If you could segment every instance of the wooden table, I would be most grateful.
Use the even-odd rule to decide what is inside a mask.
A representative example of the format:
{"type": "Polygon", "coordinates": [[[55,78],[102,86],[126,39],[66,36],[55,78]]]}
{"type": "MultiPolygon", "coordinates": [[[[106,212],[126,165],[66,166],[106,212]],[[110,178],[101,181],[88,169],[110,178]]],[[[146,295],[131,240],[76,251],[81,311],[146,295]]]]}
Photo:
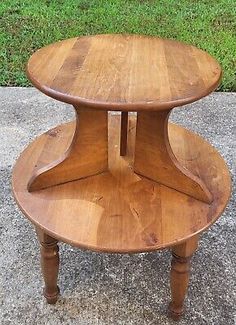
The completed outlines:
{"type": "Polygon", "coordinates": [[[183,303],[189,280],[190,259],[197,247],[199,234],[213,224],[222,213],[229,199],[231,183],[227,166],[218,152],[201,137],[181,127],[167,122],[169,115],[174,107],[193,102],[209,94],[218,86],[221,76],[221,69],[218,63],[207,53],[185,43],[153,37],[134,35],[99,35],[69,39],[44,47],[33,54],[27,65],[27,74],[34,86],[49,96],[75,106],[76,121],[61,125],[40,136],[27,147],[17,161],[13,173],[13,191],[17,202],[23,212],[35,226],[41,246],[41,263],[45,284],[44,295],[49,303],[56,303],[59,292],[57,282],[59,259],[57,242],[62,241],[78,247],[101,252],[120,253],[133,253],[153,251],[168,247],[172,249],[173,256],[171,272],[171,302],[168,310],[175,320],[183,313],[183,303]],[[108,110],[121,111],[121,115],[108,114],[108,110]],[[128,112],[137,112],[137,117],[133,114],[128,118],[128,112]]]}

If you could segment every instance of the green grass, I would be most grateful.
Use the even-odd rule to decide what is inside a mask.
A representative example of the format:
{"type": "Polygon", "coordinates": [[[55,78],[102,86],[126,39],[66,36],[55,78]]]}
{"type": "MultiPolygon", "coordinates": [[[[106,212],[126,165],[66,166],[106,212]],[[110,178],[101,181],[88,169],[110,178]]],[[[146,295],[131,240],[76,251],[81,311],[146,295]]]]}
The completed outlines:
{"type": "Polygon", "coordinates": [[[79,35],[105,33],[135,33],[155,35],[181,40],[199,47],[207,51],[217,59],[223,67],[224,73],[223,82],[219,89],[223,91],[236,91],[236,10],[235,0],[187,0],[162,0],[158,1],[148,0],[41,0],[1,0],[0,5],[0,86],[25,86],[29,85],[24,73],[24,67],[30,55],[38,48],[55,41],[79,35]]]}

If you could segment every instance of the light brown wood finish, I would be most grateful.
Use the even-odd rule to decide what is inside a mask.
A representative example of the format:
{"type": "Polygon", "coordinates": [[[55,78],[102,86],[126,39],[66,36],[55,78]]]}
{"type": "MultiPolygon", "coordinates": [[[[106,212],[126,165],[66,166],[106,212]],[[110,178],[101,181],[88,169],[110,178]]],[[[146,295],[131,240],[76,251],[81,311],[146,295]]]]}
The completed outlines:
{"type": "MultiPolygon", "coordinates": [[[[194,174],[187,170],[186,167],[182,167],[174,155],[171,148],[168,137],[168,118],[170,111],[166,110],[167,111],[155,112],[138,112],[135,154],[134,167],[134,171],[143,176],[147,177],[164,185],[168,186],[181,192],[208,203],[212,203],[212,196],[203,181],[196,175],[198,169],[196,169],[194,174]]],[[[189,143],[184,143],[185,146],[189,146],[189,143]]]]}
{"type": "Polygon", "coordinates": [[[128,122],[128,112],[121,112],[121,120],[120,137],[120,154],[121,156],[125,156],[127,151],[127,140],[128,122]]]}
{"type": "Polygon", "coordinates": [[[227,203],[230,193],[230,177],[224,161],[216,150],[200,137],[176,125],[169,125],[169,137],[173,152],[182,165],[193,173],[197,170],[199,176],[208,187],[213,196],[213,202],[209,205],[170,188],[137,175],[132,170],[134,154],[135,132],[136,121],[134,116],[130,117],[129,139],[126,157],[120,157],[119,146],[119,133],[120,120],[119,116],[109,116],[109,140],[108,171],[98,175],[29,193],[27,189],[27,185],[34,169],[44,151],[46,152],[44,164],[49,164],[56,159],[55,151],[59,158],[66,150],[73,136],[75,124],[71,123],[56,128],[54,138],[48,132],[37,139],[22,153],[15,166],[13,173],[13,190],[16,200],[26,216],[36,225],[40,227],[53,237],[79,247],[108,252],[136,252],[151,251],[165,247],[169,247],[186,240],[210,226],[220,215],[227,203]]]}
{"type": "Polygon", "coordinates": [[[115,35],[101,35],[80,37],[62,41],[45,47],[35,52],[28,62],[27,71],[28,76],[32,83],[43,92],[56,99],[76,105],[92,107],[99,109],[128,111],[168,109],[194,101],[205,96],[215,89],[219,83],[221,76],[221,69],[218,63],[207,53],[192,46],[177,41],[139,35],[115,35]]]}
{"type": "Polygon", "coordinates": [[[171,317],[176,320],[180,318],[183,313],[184,309],[184,301],[189,282],[190,272],[190,260],[192,256],[196,250],[198,245],[199,236],[194,236],[185,242],[173,247],[172,252],[173,257],[171,267],[171,295],[172,299],[169,308],[169,312],[171,317]]]}
{"type": "Polygon", "coordinates": [[[36,230],[41,247],[40,252],[41,250],[41,264],[42,272],[45,284],[44,291],[44,295],[46,299],[49,304],[55,304],[58,298],[59,294],[59,288],[57,285],[57,281],[59,269],[59,249],[58,244],[57,246],[58,241],[47,234],[39,228],[36,228],[36,230]]]}
{"type": "Polygon", "coordinates": [[[28,191],[34,191],[82,178],[100,173],[106,171],[108,167],[108,139],[107,112],[90,110],[79,107],[75,107],[76,115],[76,126],[73,138],[70,146],[60,157],[56,156],[58,152],[58,148],[51,146],[52,139],[56,138],[59,146],[62,140],[60,136],[56,136],[60,129],[60,127],[52,130],[48,132],[48,140],[36,164],[36,168],[33,172],[32,176],[29,181],[28,186],[28,191]],[[57,158],[48,164],[48,156],[57,158]]]}
{"type": "MultiPolygon", "coordinates": [[[[135,171],[143,175],[207,203],[212,203],[212,196],[202,179],[183,168],[173,155],[167,136],[168,112],[174,107],[194,100],[205,95],[211,91],[218,85],[221,74],[221,70],[217,62],[206,53],[191,46],[179,42],[152,37],[136,35],[98,35],[71,39],[56,43],[39,50],[33,55],[29,61],[27,69],[29,78],[36,87],[53,97],[76,105],[77,115],[81,109],[81,105],[89,107],[89,112],[83,109],[76,127],[75,135],[70,148],[57,159],[49,164],[37,167],[29,181],[28,190],[33,191],[100,173],[107,169],[106,137],[107,139],[105,112],[100,113],[91,110],[92,107],[98,109],[122,109],[121,122],[120,153],[123,157],[126,153],[128,112],[125,110],[144,110],[139,112],[135,161],[135,171]],[[149,110],[166,110],[155,114],[149,110]],[[147,165],[146,159],[150,160],[147,165]]],[[[37,164],[42,165],[40,159],[37,164]]]]}
{"type": "Polygon", "coordinates": [[[196,249],[198,234],[214,223],[223,211],[230,196],[231,184],[227,166],[218,152],[200,137],[181,127],[168,123],[168,114],[172,108],[192,102],[207,95],[218,86],[221,76],[221,69],[218,63],[204,51],[176,41],[137,35],[98,35],[75,38],[56,43],[39,50],[30,58],[27,68],[28,77],[37,88],[52,97],[74,105],[77,115],[76,123],[69,123],[50,130],[29,145],[18,160],[13,170],[13,191],[17,202],[24,213],[36,226],[41,246],[41,261],[45,284],[45,296],[49,303],[55,303],[59,292],[57,281],[59,260],[57,241],[61,240],[72,245],[97,251],[121,253],[152,251],[167,247],[173,247],[173,258],[171,274],[172,301],[169,309],[173,318],[178,318],[183,310],[183,303],[188,284],[190,257],[196,249]],[[122,110],[121,126],[119,116],[109,116],[109,137],[107,141],[107,110],[122,110]],[[135,146],[136,120],[134,116],[130,119],[127,145],[127,125],[128,111],[138,111],[137,137],[135,146]]]}

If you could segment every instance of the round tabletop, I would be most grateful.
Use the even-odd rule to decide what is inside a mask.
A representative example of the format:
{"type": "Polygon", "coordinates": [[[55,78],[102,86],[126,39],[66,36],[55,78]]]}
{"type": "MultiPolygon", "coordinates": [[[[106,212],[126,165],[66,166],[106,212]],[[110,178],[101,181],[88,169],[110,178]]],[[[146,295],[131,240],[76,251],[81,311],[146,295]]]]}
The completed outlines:
{"type": "Polygon", "coordinates": [[[98,251],[116,253],[152,251],[173,246],[187,240],[212,225],[222,213],[228,201],[231,190],[231,181],[228,169],[223,159],[217,151],[201,137],[177,125],[169,124],[170,141],[174,153],[183,166],[195,174],[199,175],[212,193],[213,201],[210,205],[133,172],[132,168],[136,139],[136,118],[133,114],[130,118],[130,128],[127,155],[123,158],[119,153],[119,115],[109,114],[109,170],[100,174],[55,186],[50,187],[39,191],[29,192],[27,186],[36,165],[40,167],[49,164],[62,155],[68,147],[74,132],[74,123],[61,125],[43,134],[28,146],[17,161],[13,173],[13,191],[15,198],[23,212],[35,225],[55,238],[78,247],[98,251]]]}
{"type": "Polygon", "coordinates": [[[221,68],[217,61],[206,52],[181,42],[142,35],[133,35],[108,34],[104,35],[88,36],[69,39],[52,44],[38,50],[31,57],[27,66],[27,75],[35,87],[51,97],[75,105],[81,105],[99,109],[128,111],[149,110],[163,110],[190,103],[207,95],[218,86],[221,78],[221,68]]]}

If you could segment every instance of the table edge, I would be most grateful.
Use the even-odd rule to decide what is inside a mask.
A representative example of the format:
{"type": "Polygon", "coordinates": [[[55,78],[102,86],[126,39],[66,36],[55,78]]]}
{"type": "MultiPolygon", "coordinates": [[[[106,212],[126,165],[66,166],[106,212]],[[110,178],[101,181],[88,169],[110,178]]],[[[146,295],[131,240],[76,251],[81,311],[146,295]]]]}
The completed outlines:
{"type": "MultiPolygon", "coordinates": [[[[208,141],[204,138],[191,130],[187,129],[190,134],[193,134],[198,137],[203,141],[208,143],[208,145],[212,147],[214,151],[216,151],[221,159],[223,160],[225,167],[225,171],[229,182],[228,195],[227,199],[222,206],[218,215],[212,220],[208,223],[202,228],[185,237],[172,242],[168,242],[164,244],[153,246],[147,246],[141,249],[139,248],[135,249],[115,249],[103,247],[103,248],[96,246],[80,243],[77,242],[59,235],[55,232],[49,230],[42,225],[31,218],[21,205],[17,197],[16,193],[14,186],[15,168],[22,154],[27,150],[29,145],[36,140],[46,132],[41,134],[35,138],[26,146],[17,159],[12,169],[11,186],[11,191],[19,209],[23,214],[34,226],[39,227],[45,232],[52,236],[60,241],[81,249],[89,250],[97,252],[106,253],[122,254],[151,252],[163,249],[167,249],[186,241],[196,235],[200,234],[210,228],[221,216],[225,210],[230,200],[232,193],[232,182],[231,175],[230,171],[226,162],[219,151],[208,141]]],[[[174,123],[169,123],[177,125],[181,128],[184,127],[174,123]]],[[[62,123],[62,125],[67,124],[72,122],[68,122],[66,123],[62,123]]]]}
{"type": "MultiPolygon", "coordinates": [[[[182,43],[188,46],[192,46],[201,51],[207,53],[216,64],[219,68],[219,74],[214,83],[210,87],[206,88],[200,93],[198,95],[179,99],[175,100],[166,101],[134,102],[125,102],[121,103],[105,101],[99,101],[71,95],[57,91],[45,85],[40,84],[35,77],[31,74],[29,70],[29,66],[30,60],[34,53],[32,54],[27,63],[25,71],[27,77],[34,87],[46,95],[61,102],[67,103],[76,106],[82,106],[86,107],[100,110],[127,111],[153,111],[166,110],[192,103],[208,95],[214,91],[219,85],[221,81],[223,73],[220,65],[218,61],[212,56],[207,52],[199,48],[194,45],[183,42],[178,40],[166,38],[162,38],[158,36],[139,34],[116,33],[112,34],[83,35],[73,38],[78,38],[108,35],[119,35],[132,36],[134,35],[143,37],[147,37],[160,38],[164,40],[170,40],[175,42],[182,43]]],[[[70,39],[65,39],[57,42],[62,42],[70,39]]],[[[51,45],[55,43],[52,43],[45,46],[46,47],[51,45]]]]}

